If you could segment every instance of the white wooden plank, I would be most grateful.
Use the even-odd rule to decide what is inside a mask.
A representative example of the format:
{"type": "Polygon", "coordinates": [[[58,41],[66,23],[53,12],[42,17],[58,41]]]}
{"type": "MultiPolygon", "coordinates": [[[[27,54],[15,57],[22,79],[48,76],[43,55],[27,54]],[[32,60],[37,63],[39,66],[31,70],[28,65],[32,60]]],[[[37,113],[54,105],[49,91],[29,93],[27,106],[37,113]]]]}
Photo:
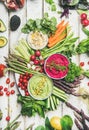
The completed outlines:
{"type": "MultiPolygon", "coordinates": [[[[4,129],[4,128],[7,124],[7,123],[6,119],[5,119],[8,114],[8,98],[4,92],[4,96],[0,96],[0,109],[2,110],[3,114],[3,118],[0,122],[0,128],[4,129]]],[[[0,33],[0,36],[5,36],[8,40],[8,22],[7,23],[8,19],[8,12],[2,3],[0,3],[0,19],[2,19],[6,26],[7,30],[7,31],[6,31],[2,33],[0,33]],[[4,14],[6,15],[3,15],[4,14]]],[[[2,48],[0,48],[0,63],[5,64],[4,57],[2,56],[8,56],[8,47],[9,43],[8,41],[7,45],[2,48]]],[[[0,79],[0,85],[4,87],[2,88],[7,87],[8,89],[8,85],[6,85],[6,79],[8,76],[8,72],[5,77],[1,78],[0,79]]]]}
{"type": "MultiPolygon", "coordinates": [[[[10,33],[9,37],[10,39],[10,49],[9,47],[10,52],[13,51],[14,48],[18,42],[18,40],[21,34],[21,30],[22,26],[26,23],[26,1],[25,4],[23,8],[17,11],[11,12],[10,11],[9,17],[10,15],[9,20],[9,26],[10,24],[10,20],[12,16],[17,15],[19,18],[20,16],[21,23],[19,27],[16,31],[11,31],[9,27],[10,33]]],[[[16,83],[15,85],[12,89],[9,85],[10,92],[11,90],[15,90],[15,94],[10,96],[9,99],[9,105],[10,109],[9,113],[11,118],[11,122],[18,114],[20,114],[21,109],[21,105],[17,103],[17,97],[18,91],[16,85],[16,83]]],[[[21,116],[20,118],[21,122],[20,127],[17,129],[22,129],[20,130],[24,129],[24,117],[21,116]]],[[[9,75],[12,82],[14,81],[15,82],[15,77],[13,73],[9,73],[11,74],[9,75]]]]}

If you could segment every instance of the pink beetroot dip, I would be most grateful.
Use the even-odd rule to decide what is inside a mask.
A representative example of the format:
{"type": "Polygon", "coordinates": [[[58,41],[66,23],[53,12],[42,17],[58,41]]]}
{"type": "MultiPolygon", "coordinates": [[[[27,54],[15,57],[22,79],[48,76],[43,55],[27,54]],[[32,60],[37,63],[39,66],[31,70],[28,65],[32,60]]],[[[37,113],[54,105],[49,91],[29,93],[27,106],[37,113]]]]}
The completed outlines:
{"type": "Polygon", "coordinates": [[[46,59],[44,67],[46,74],[50,77],[54,79],[60,79],[64,78],[67,74],[68,72],[68,68],[69,62],[67,58],[68,57],[63,56],[65,55],[59,54],[54,54],[52,55],[46,59]]]}

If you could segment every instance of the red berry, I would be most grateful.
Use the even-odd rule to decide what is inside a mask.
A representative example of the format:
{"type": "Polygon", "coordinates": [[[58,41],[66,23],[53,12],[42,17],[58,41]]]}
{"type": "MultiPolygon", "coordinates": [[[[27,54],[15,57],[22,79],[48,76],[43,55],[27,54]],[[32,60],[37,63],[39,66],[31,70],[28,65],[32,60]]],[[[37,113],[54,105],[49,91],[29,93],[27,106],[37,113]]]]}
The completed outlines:
{"type": "Polygon", "coordinates": [[[5,87],[4,90],[5,92],[8,91],[8,88],[5,87]]]}
{"type": "Polygon", "coordinates": [[[0,91],[0,96],[3,96],[4,92],[3,94],[3,91],[0,91]]]}
{"type": "Polygon", "coordinates": [[[23,90],[27,89],[25,87],[25,86],[22,85],[21,88],[23,90]]]}
{"type": "Polygon", "coordinates": [[[6,93],[7,96],[10,96],[10,92],[8,90],[6,93]]]}
{"type": "Polygon", "coordinates": [[[83,67],[84,66],[84,62],[80,62],[80,66],[83,67]]]}
{"type": "Polygon", "coordinates": [[[42,54],[41,53],[38,49],[35,53],[36,57],[38,57],[42,54]]]}
{"type": "Polygon", "coordinates": [[[20,86],[22,85],[19,81],[18,86],[18,87],[22,87],[20,86]]]}
{"type": "Polygon", "coordinates": [[[10,85],[10,87],[14,87],[15,83],[16,82],[12,82],[10,85]]]}
{"type": "Polygon", "coordinates": [[[80,16],[81,19],[87,19],[87,14],[86,13],[82,13],[80,16]]]}
{"type": "Polygon", "coordinates": [[[85,19],[82,21],[82,25],[84,26],[88,26],[89,24],[89,20],[85,19]]]}
{"type": "Polygon", "coordinates": [[[10,116],[7,116],[6,119],[6,121],[10,121],[10,116]]]}
{"type": "Polygon", "coordinates": [[[13,90],[11,90],[11,94],[14,94],[16,92],[13,90]]]}
{"type": "Polygon", "coordinates": [[[0,90],[4,89],[3,88],[3,86],[0,86],[0,90]]]}
{"type": "Polygon", "coordinates": [[[6,84],[9,84],[10,82],[10,78],[7,78],[6,80],[6,84]]]}
{"type": "Polygon", "coordinates": [[[87,63],[89,66],[89,61],[87,63]]]}
{"type": "Polygon", "coordinates": [[[39,64],[39,60],[34,60],[34,64],[37,65],[39,64]]]}
{"type": "Polygon", "coordinates": [[[33,61],[37,58],[36,57],[35,55],[31,55],[30,60],[33,61]]]}

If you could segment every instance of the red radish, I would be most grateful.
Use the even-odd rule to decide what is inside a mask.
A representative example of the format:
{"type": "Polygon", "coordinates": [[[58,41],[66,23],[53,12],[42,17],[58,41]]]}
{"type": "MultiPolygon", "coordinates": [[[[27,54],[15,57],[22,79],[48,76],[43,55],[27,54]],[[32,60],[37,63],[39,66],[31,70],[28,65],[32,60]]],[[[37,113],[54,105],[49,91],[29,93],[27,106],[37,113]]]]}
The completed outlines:
{"type": "Polygon", "coordinates": [[[35,53],[36,57],[38,57],[42,54],[41,53],[38,49],[35,53]]]}
{"type": "Polygon", "coordinates": [[[6,121],[10,121],[10,116],[7,116],[6,119],[6,121]]]}
{"type": "Polygon", "coordinates": [[[30,60],[33,61],[37,58],[36,57],[35,55],[31,55],[30,60]]]}
{"type": "Polygon", "coordinates": [[[0,86],[0,90],[4,89],[3,88],[3,86],[0,86]]]}
{"type": "Polygon", "coordinates": [[[39,60],[34,60],[34,64],[37,65],[39,64],[39,60]]]}
{"type": "Polygon", "coordinates": [[[3,91],[0,91],[0,96],[3,96],[4,92],[3,94],[3,91]]]}
{"type": "Polygon", "coordinates": [[[6,68],[7,67],[3,64],[0,64],[0,78],[4,76],[4,72],[6,68]]]}
{"type": "Polygon", "coordinates": [[[82,13],[80,16],[80,18],[84,20],[85,19],[87,19],[87,14],[86,13],[82,13]]]}
{"type": "Polygon", "coordinates": [[[40,65],[43,66],[44,64],[44,60],[40,60],[40,65]]]}
{"type": "Polygon", "coordinates": [[[9,84],[10,82],[10,78],[7,78],[6,80],[6,84],[9,84]]]}

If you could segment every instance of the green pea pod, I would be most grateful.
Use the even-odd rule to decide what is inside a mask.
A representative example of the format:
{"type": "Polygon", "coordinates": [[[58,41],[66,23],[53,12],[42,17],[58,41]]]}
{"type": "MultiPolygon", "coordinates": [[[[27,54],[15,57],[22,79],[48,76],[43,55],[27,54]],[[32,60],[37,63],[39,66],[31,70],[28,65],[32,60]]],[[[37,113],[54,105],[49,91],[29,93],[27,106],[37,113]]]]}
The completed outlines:
{"type": "Polygon", "coordinates": [[[84,26],[82,29],[85,34],[89,37],[89,30],[87,30],[84,26]]]}

